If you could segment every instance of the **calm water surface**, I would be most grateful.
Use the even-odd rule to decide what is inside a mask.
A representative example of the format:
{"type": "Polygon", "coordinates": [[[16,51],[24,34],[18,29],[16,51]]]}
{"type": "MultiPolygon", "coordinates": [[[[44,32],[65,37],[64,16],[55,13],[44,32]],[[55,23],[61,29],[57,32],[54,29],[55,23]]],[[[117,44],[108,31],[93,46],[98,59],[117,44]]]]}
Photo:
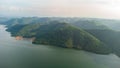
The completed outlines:
{"type": "Polygon", "coordinates": [[[2,25],[0,25],[0,68],[120,68],[120,58],[113,54],[109,55],[99,55],[82,51],[79,50],[69,49],[57,47],[45,45],[35,45],[30,42],[32,41],[26,40],[15,40],[15,38],[13,37],[11,37],[10,33],[5,31],[6,28],[2,25]]]}

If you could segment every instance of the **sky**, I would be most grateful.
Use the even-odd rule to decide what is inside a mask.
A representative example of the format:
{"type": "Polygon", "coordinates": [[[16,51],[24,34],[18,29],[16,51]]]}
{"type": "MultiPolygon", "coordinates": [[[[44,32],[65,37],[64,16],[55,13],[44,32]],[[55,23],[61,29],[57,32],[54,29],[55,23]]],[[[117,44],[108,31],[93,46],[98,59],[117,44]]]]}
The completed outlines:
{"type": "Polygon", "coordinates": [[[48,17],[46,16],[51,17],[84,17],[101,18],[109,18],[120,19],[120,0],[0,0],[0,18],[1,16],[12,17],[23,17],[34,16],[38,16],[43,17],[41,16],[48,17]]]}

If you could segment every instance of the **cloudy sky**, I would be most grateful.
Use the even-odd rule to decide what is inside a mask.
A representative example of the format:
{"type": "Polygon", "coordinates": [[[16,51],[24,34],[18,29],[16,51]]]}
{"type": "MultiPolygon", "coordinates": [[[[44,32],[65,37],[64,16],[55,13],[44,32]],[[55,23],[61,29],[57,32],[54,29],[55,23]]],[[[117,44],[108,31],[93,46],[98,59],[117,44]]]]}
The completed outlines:
{"type": "Polygon", "coordinates": [[[29,16],[51,16],[60,17],[58,16],[63,17],[90,17],[97,18],[95,17],[100,18],[111,18],[120,19],[120,0],[0,0],[0,16],[16,17],[29,16]]]}

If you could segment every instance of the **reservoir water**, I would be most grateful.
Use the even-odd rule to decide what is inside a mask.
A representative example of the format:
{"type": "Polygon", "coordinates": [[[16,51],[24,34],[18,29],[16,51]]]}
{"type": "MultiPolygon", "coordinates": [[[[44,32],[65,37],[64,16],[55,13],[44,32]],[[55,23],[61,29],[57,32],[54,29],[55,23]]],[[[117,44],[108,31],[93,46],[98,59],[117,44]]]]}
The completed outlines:
{"type": "Polygon", "coordinates": [[[4,30],[6,29],[5,26],[1,25],[0,26],[0,68],[120,68],[120,58],[113,54],[107,55],[100,55],[87,52],[78,50],[63,48],[53,46],[45,45],[36,45],[32,44],[30,40],[17,40],[13,37],[11,37],[10,33],[4,30]]]}

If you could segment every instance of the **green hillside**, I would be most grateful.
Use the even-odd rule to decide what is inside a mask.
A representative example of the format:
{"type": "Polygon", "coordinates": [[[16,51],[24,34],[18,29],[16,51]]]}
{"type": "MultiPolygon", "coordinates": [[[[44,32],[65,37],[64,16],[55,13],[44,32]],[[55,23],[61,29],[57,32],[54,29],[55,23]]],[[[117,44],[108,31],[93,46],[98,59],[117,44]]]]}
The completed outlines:
{"type": "Polygon", "coordinates": [[[21,25],[16,25],[8,29],[7,31],[9,31],[13,34],[15,34],[12,36],[18,36],[29,37],[33,37],[37,38],[32,42],[35,44],[53,45],[56,46],[69,48],[73,48],[80,49],[92,52],[101,54],[105,54],[110,53],[110,49],[104,44],[96,38],[85,31],[76,27],[73,26],[66,23],[60,23],[58,22],[54,23],[54,22],[52,23],[43,25],[37,24],[21,25]],[[13,30],[15,29],[18,31],[13,30]]]}
{"type": "Polygon", "coordinates": [[[71,23],[73,25],[79,28],[79,27],[83,29],[103,29],[101,30],[106,29],[110,29],[108,27],[102,24],[102,23],[95,20],[81,20],[71,23]]]}

